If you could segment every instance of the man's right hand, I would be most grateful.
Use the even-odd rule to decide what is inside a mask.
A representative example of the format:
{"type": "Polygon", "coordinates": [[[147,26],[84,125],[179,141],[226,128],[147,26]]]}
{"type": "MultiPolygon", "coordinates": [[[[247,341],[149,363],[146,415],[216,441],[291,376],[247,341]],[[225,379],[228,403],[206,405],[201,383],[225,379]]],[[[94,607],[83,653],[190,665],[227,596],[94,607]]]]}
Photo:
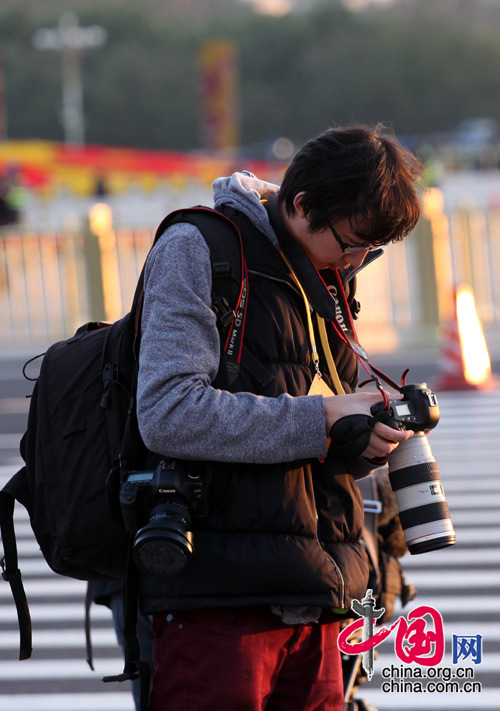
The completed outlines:
{"type": "MultiPolygon", "coordinates": [[[[362,414],[371,416],[371,408],[378,402],[383,401],[382,393],[358,393],[339,395],[332,397],[325,397],[324,401],[326,421],[326,430],[328,435],[335,422],[343,417],[362,414]]],[[[398,447],[399,442],[409,439],[413,435],[413,431],[403,431],[392,428],[378,421],[371,434],[368,445],[361,455],[367,459],[372,460],[379,458],[385,458],[398,447]]],[[[402,399],[401,395],[391,395],[391,400],[402,399]]]]}

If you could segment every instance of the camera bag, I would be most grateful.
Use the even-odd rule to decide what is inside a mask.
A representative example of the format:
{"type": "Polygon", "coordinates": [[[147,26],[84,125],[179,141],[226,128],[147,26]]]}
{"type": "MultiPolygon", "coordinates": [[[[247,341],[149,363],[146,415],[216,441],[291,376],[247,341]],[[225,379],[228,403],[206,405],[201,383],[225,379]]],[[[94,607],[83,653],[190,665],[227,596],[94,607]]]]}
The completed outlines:
{"type": "MultiPolygon", "coordinates": [[[[32,650],[30,613],[19,568],[13,517],[16,499],[28,510],[33,531],[47,563],[58,574],[84,580],[124,581],[127,576],[130,535],[111,512],[107,481],[112,469],[115,474],[126,468],[142,468],[148,455],[137,426],[135,401],[144,277],[144,267],[136,287],[131,311],[115,324],[96,322],[84,324],[70,339],[52,344],[43,356],[39,375],[36,380],[31,398],[27,428],[19,446],[25,463],[0,492],[0,528],[4,547],[3,578],[10,583],[17,610],[20,629],[20,659],[30,658],[32,650]]],[[[237,310],[243,307],[242,296],[246,269],[239,230],[231,219],[210,208],[197,207],[173,212],[163,220],[156,233],[154,243],[171,224],[188,221],[200,229],[209,247],[212,265],[212,304],[217,317],[222,346],[226,343],[237,310]]],[[[238,367],[236,360],[232,365],[221,350],[220,381],[228,377],[228,366],[238,367]]]]}

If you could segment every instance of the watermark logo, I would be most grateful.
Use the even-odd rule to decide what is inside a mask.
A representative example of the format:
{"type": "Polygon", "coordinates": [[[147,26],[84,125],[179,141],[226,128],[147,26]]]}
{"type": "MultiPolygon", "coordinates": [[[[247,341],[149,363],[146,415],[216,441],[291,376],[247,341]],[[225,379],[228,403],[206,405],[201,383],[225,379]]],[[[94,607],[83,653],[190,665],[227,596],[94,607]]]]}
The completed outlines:
{"type": "Polygon", "coordinates": [[[351,609],[359,615],[363,620],[363,624],[362,645],[367,648],[363,650],[362,665],[367,675],[369,680],[372,678],[374,669],[374,648],[370,643],[373,637],[373,626],[375,621],[385,613],[385,608],[375,609],[376,602],[372,595],[372,589],[368,589],[365,596],[361,602],[357,600],[352,600],[351,609]]]}
{"type": "MultiPolygon", "coordinates": [[[[408,663],[415,662],[421,665],[428,666],[437,665],[442,661],[444,654],[444,630],[442,616],[435,608],[423,605],[416,608],[409,613],[407,618],[401,616],[389,627],[381,627],[377,632],[369,634],[370,628],[364,624],[364,618],[355,621],[349,625],[340,633],[338,643],[339,649],[345,654],[363,654],[375,648],[395,630],[395,654],[403,662],[408,663]],[[349,643],[348,638],[363,627],[363,637],[361,642],[349,643]]],[[[352,610],[358,614],[359,607],[364,604],[366,597],[360,602],[356,600],[352,603],[352,610]]],[[[370,671],[365,668],[366,673],[370,671]]]]}
{"type": "Polygon", "coordinates": [[[461,636],[453,634],[452,641],[452,661],[454,665],[463,659],[465,661],[469,659],[475,664],[480,664],[482,660],[482,641],[483,637],[479,634],[474,636],[461,636]]]}
{"type": "MultiPolygon", "coordinates": [[[[397,689],[387,688],[387,682],[382,687],[383,691],[421,690],[414,687],[410,689],[399,688],[399,678],[443,678],[447,684],[450,678],[470,678],[474,676],[474,670],[470,668],[437,668],[443,660],[445,649],[445,639],[443,619],[439,611],[432,606],[422,605],[411,610],[406,617],[400,616],[391,626],[374,629],[376,622],[385,612],[384,608],[376,609],[376,602],[372,595],[372,590],[367,590],[366,596],[361,600],[353,600],[351,608],[359,617],[340,632],[338,639],[338,647],[342,653],[350,655],[362,655],[362,665],[369,679],[374,675],[374,649],[394,632],[394,654],[404,664],[399,668],[394,666],[382,669],[382,678],[393,679],[393,674],[386,674],[387,670],[397,670],[397,689]],[[360,629],[362,633],[361,641],[358,641],[360,629]],[[417,668],[405,666],[414,663],[417,668]]],[[[456,664],[461,661],[470,661],[475,664],[480,664],[482,660],[482,635],[467,636],[454,634],[452,641],[452,663],[456,664]]],[[[460,687],[459,691],[481,691],[481,685],[476,682],[470,688],[460,687]]],[[[426,691],[441,691],[437,687],[426,691]]]]}

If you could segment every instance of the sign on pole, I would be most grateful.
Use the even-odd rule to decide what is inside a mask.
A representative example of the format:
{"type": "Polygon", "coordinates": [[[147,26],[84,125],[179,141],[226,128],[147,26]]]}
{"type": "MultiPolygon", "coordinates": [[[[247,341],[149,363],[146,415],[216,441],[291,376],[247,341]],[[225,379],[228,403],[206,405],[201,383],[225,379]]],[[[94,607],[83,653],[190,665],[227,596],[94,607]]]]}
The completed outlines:
{"type": "Polygon", "coordinates": [[[204,43],[199,54],[201,101],[201,123],[203,143],[206,149],[218,151],[236,148],[239,144],[240,138],[239,82],[238,52],[235,43],[229,40],[218,40],[204,43]]]}
{"type": "Polygon", "coordinates": [[[6,114],[5,87],[4,74],[4,65],[2,60],[0,58],[0,141],[5,139],[7,137],[6,114]]]}

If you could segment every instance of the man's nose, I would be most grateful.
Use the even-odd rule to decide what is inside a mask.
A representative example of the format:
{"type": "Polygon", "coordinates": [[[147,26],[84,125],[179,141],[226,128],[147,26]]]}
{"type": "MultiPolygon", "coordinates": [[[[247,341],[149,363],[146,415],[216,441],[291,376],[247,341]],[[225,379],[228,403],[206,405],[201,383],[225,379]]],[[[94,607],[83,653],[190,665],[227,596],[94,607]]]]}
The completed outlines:
{"type": "Polygon", "coordinates": [[[351,266],[357,268],[363,264],[365,258],[368,252],[368,249],[364,250],[358,250],[351,252],[346,255],[351,266]]]}

